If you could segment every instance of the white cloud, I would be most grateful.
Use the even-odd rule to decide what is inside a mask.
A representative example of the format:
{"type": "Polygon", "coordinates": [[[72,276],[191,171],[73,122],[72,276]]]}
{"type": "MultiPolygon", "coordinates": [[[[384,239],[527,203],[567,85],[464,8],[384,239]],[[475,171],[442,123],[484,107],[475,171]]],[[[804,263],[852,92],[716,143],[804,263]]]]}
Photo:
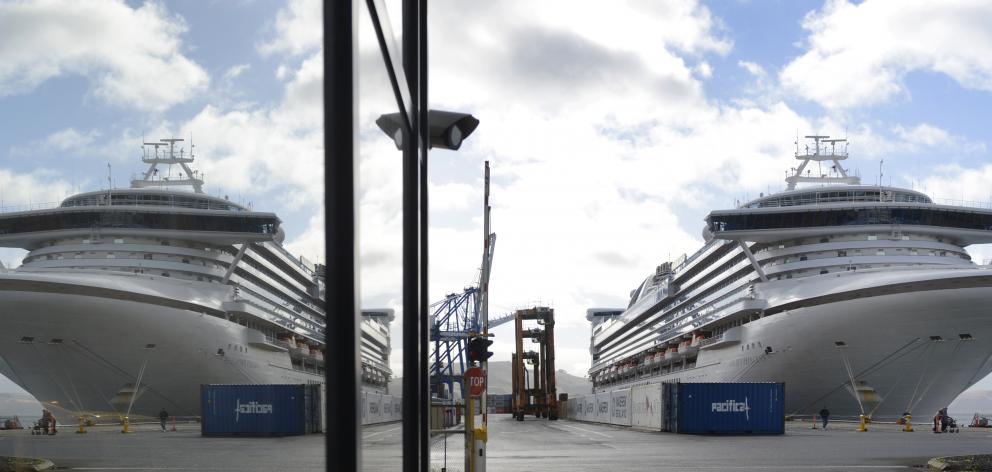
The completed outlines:
{"type": "Polygon", "coordinates": [[[821,10],[810,12],[803,21],[803,27],[810,33],[805,43],[806,52],[784,67],[780,76],[783,86],[801,96],[831,108],[863,107],[888,101],[895,97],[909,95],[903,82],[905,76],[914,71],[931,71],[947,75],[965,87],[992,91],[992,31],[987,27],[992,20],[992,4],[983,2],[910,0],[895,2],[869,0],[856,4],[843,0],[829,0],[821,10]]]}
{"type": "MultiPolygon", "coordinates": [[[[851,155],[872,160],[884,159],[888,162],[897,162],[904,166],[912,164],[914,168],[924,164],[919,158],[921,154],[938,151],[960,155],[984,152],[986,148],[984,142],[971,140],[963,136],[954,134],[944,129],[928,123],[920,123],[914,126],[898,124],[890,127],[886,130],[866,123],[861,123],[850,130],[846,135],[849,139],[851,155]]],[[[834,120],[823,120],[823,123],[828,123],[827,129],[840,129],[844,126],[834,120]]],[[[915,180],[913,177],[906,180],[915,180]]]]}
{"type": "MultiPolygon", "coordinates": [[[[471,15],[460,2],[432,5],[432,44],[458,44],[432,49],[431,101],[437,108],[470,111],[482,121],[479,129],[457,153],[433,150],[430,167],[461,183],[431,186],[431,300],[474,283],[481,257],[481,204],[482,160],[492,161],[493,230],[498,234],[492,280],[492,314],[500,314],[538,300],[555,304],[561,326],[583,335],[559,339],[562,367],[588,366],[586,307],[625,304],[628,291],[661,262],[698,249],[703,216],[712,207],[728,207],[724,192],[757,193],[772,185],[780,189],[783,172],[790,163],[792,131],[810,125],[780,101],[763,106],[721,106],[707,101],[700,82],[704,54],[725,54],[730,46],[705,8],[691,2],[664,5],[632,2],[619,5],[628,23],[596,17],[612,13],[582,2],[562,5],[529,2],[474,5],[471,15]]],[[[375,44],[362,44],[361,97],[363,294],[399,298],[400,237],[400,171],[398,151],[371,123],[378,114],[395,110],[375,44]]]]}
{"type": "MultiPolygon", "coordinates": [[[[65,198],[74,193],[73,185],[58,172],[50,169],[40,168],[28,173],[23,173],[0,167],[0,213],[55,207],[65,198]]],[[[0,263],[7,268],[13,268],[20,265],[27,251],[16,248],[0,248],[0,263]]]]}
{"type": "Polygon", "coordinates": [[[763,67],[756,63],[748,61],[738,61],[738,66],[744,69],[749,73],[757,78],[765,78],[767,75],[767,73],[763,67]]]}
{"type": "Polygon", "coordinates": [[[273,26],[274,36],[268,41],[260,44],[258,48],[261,53],[267,55],[284,52],[296,55],[310,52],[321,47],[323,39],[322,18],[322,2],[311,0],[290,0],[287,8],[282,8],[277,15],[273,26]]]}
{"type": "Polygon", "coordinates": [[[57,206],[72,190],[72,185],[56,171],[42,168],[37,169],[29,173],[20,173],[8,169],[0,168],[0,212],[21,211],[36,208],[57,206]]]}
{"type": "Polygon", "coordinates": [[[978,167],[965,167],[955,164],[938,166],[933,169],[931,174],[921,182],[927,193],[939,202],[987,207],[992,206],[992,164],[988,164],[978,167]]]}
{"type": "Polygon", "coordinates": [[[50,134],[43,139],[34,141],[26,145],[13,147],[10,151],[12,156],[21,156],[35,159],[53,157],[58,157],[68,154],[75,155],[81,150],[90,148],[101,135],[100,131],[93,129],[85,131],[80,131],[72,127],[68,127],[50,134]]]}
{"type": "Polygon", "coordinates": [[[224,72],[223,77],[226,80],[232,80],[242,75],[246,71],[250,69],[250,64],[239,64],[229,68],[224,72]]]}
{"type": "Polygon", "coordinates": [[[713,72],[711,66],[706,62],[700,62],[693,70],[700,78],[707,79],[711,77],[713,72]]]}
{"type": "Polygon", "coordinates": [[[51,0],[42,2],[0,2],[0,63],[0,96],[29,92],[45,81],[63,75],[82,75],[91,81],[91,93],[108,103],[122,107],[159,111],[185,101],[206,88],[209,78],[205,70],[182,54],[181,36],[187,29],[182,19],[170,14],[158,3],[150,2],[134,9],[121,1],[81,1],[51,0]]]}
{"type": "Polygon", "coordinates": [[[326,261],[324,252],[325,246],[324,230],[325,226],[325,217],[322,204],[320,207],[309,219],[307,228],[297,237],[291,240],[286,240],[285,245],[291,253],[302,256],[308,259],[312,262],[322,262],[326,261]]]}
{"type": "Polygon", "coordinates": [[[85,146],[93,143],[95,139],[99,137],[100,133],[96,130],[92,130],[82,133],[70,127],[49,135],[45,141],[46,147],[56,150],[63,151],[78,146],[85,146]]]}

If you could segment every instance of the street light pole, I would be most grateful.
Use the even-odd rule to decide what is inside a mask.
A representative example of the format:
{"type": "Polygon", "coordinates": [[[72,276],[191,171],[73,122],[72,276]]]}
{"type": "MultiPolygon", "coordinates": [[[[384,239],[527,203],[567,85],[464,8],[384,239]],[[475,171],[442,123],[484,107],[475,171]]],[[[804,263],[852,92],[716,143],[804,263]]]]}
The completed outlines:
{"type": "Polygon", "coordinates": [[[324,65],[325,205],[326,303],[344,315],[336,319],[332,330],[327,322],[324,331],[327,353],[336,362],[328,362],[325,370],[326,396],[324,413],[328,429],[325,440],[326,458],[333,458],[337,470],[361,470],[361,444],[359,411],[360,381],[360,357],[358,347],[360,332],[358,293],[356,183],[357,178],[356,149],[355,90],[357,70],[355,66],[357,10],[353,1],[325,2],[324,9],[324,65]]]}
{"type": "Polygon", "coordinates": [[[417,109],[418,117],[414,128],[419,139],[411,140],[418,143],[420,159],[420,301],[419,309],[420,333],[419,377],[424,383],[421,387],[421,393],[426,396],[420,403],[422,421],[421,428],[421,471],[426,472],[430,470],[430,454],[429,450],[430,440],[430,414],[429,337],[430,324],[429,315],[429,277],[428,258],[429,250],[428,237],[429,219],[428,186],[429,179],[428,168],[429,127],[428,84],[428,57],[427,0],[415,0],[417,5],[417,67],[415,85],[410,85],[417,87],[417,109]]]}
{"type": "Polygon", "coordinates": [[[404,453],[404,472],[425,472],[429,470],[429,417],[428,378],[421,364],[427,355],[426,326],[422,318],[427,313],[422,308],[426,281],[423,276],[426,266],[424,258],[423,234],[426,230],[422,197],[427,188],[421,188],[424,177],[421,173],[427,156],[421,153],[420,130],[423,125],[421,109],[423,102],[419,95],[420,90],[421,66],[419,41],[420,9],[419,0],[402,0],[402,62],[410,97],[410,138],[403,141],[403,230],[403,293],[404,323],[403,327],[404,367],[404,418],[403,431],[404,453]]]}

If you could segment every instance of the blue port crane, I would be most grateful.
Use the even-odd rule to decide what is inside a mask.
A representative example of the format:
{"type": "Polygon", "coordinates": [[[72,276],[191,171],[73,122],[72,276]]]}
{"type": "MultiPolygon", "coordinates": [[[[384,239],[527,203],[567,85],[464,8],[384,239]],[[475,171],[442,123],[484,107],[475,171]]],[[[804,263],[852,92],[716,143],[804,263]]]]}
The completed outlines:
{"type": "Polygon", "coordinates": [[[432,392],[442,398],[451,398],[454,393],[454,383],[462,384],[461,374],[465,371],[465,350],[470,333],[480,333],[481,323],[479,316],[477,300],[480,288],[473,286],[464,289],[461,293],[452,293],[430,306],[431,320],[431,329],[430,338],[432,345],[432,359],[430,369],[430,380],[432,392]],[[447,385],[446,391],[441,387],[447,385]]]}
{"type": "MultiPolygon", "coordinates": [[[[477,283],[464,289],[461,293],[451,293],[441,300],[430,305],[431,323],[430,337],[431,347],[430,384],[432,393],[443,399],[453,399],[455,382],[463,389],[462,376],[466,367],[466,350],[470,336],[478,334],[487,334],[489,329],[514,319],[513,312],[490,320],[488,316],[488,291],[489,279],[496,239],[496,234],[490,232],[489,179],[489,164],[487,160],[485,168],[483,246],[482,262],[477,283]]],[[[488,364],[483,361],[483,369],[488,364]]]]}

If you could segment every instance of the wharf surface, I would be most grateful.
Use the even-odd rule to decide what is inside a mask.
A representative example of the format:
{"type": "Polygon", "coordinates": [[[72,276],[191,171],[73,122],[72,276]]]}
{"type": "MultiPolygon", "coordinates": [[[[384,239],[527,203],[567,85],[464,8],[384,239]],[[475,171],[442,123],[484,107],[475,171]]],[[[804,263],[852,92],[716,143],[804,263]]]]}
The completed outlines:
{"type": "MultiPolygon", "coordinates": [[[[934,434],[927,423],[914,424],[915,432],[902,432],[902,425],[870,423],[868,432],[856,432],[857,423],[830,422],[827,430],[811,428],[810,422],[786,422],[786,435],[762,436],[706,436],[637,431],[626,427],[561,420],[551,422],[530,417],[519,423],[507,415],[490,415],[487,472],[548,472],[649,470],[654,471],[889,471],[926,470],[926,462],[933,457],[992,453],[992,429],[964,428],[957,434],[934,434]]],[[[399,471],[400,432],[396,424],[364,427],[363,471],[399,471]]],[[[462,471],[461,436],[451,436],[448,441],[448,472],[462,471]]],[[[432,465],[440,472],[440,455],[432,448],[432,465]]]]}
{"type": "MultiPolygon", "coordinates": [[[[519,423],[507,415],[490,415],[487,471],[492,472],[546,472],[650,470],[655,471],[753,471],[766,470],[795,471],[922,470],[931,457],[992,453],[992,429],[962,428],[959,434],[933,434],[926,423],[916,425],[917,432],[903,433],[900,426],[889,424],[870,424],[868,433],[855,432],[856,424],[832,422],[827,430],[810,430],[810,422],[788,422],[785,436],[700,436],[638,431],[625,427],[560,420],[554,422],[529,418],[519,423]]],[[[271,438],[203,438],[197,424],[178,425],[178,431],[160,432],[158,425],[133,425],[133,434],[121,434],[118,427],[90,427],[88,435],[75,434],[72,428],[62,428],[57,436],[31,436],[27,430],[0,431],[0,456],[38,457],[52,460],[61,470],[180,470],[309,471],[324,470],[324,435],[271,438]]],[[[400,422],[363,427],[363,471],[399,471],[402,450],[400,422]]],[[[448,436],[448,472],[462,471],[461,436],[448,436]]],[[[442,461],[443,437],[432,441],[432,463],[439,472],[442,461]]]]}
{"type": "Polygon", "coordinates": [[[75,427],[61,426],[56,436],[32,436],[28,430],[0,431],[0,456],[29,457],[50,459],[60,470],[139,470],[238,471],[325,470],[324,434],[289,437],[258,437],[208,438],[200,436],[200,424],[179,424],[176,431],[171,431],[172,425],[163,433],[158,424],[131,425],[132,434],[122,434],[119,426],[102,426],[87,428],[87,434],[75,434],[75,427]]]}

